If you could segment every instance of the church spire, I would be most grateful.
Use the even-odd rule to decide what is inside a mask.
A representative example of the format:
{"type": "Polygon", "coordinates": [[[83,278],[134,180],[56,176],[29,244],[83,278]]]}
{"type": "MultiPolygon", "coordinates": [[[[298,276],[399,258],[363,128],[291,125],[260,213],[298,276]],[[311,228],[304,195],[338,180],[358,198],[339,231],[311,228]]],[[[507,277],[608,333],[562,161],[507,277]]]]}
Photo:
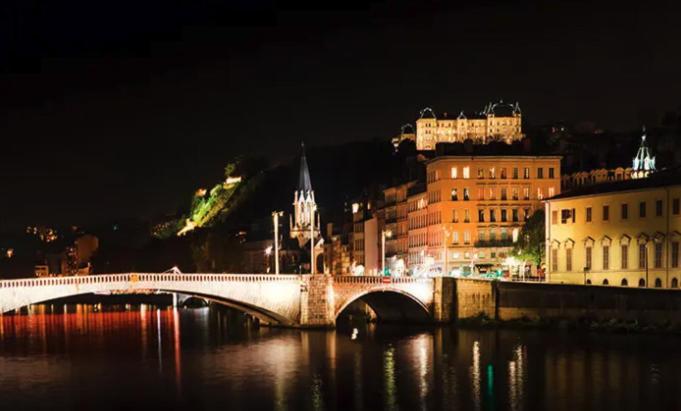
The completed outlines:
{"type": "Polygon", "coordinates": [[[306,158],[305,149],[304,143],[301,143],[301,157],[300,164],[299,177],[298,190],[307,193],[311,192],[312,190],[310,175],[308,166],[306,158]]]}
{"type": "Polygon", "coordinates": [[[656,171],[655,164],[655,157],[651,155],[650,151],[646,143],[646,128],[643,126],[640,145],[636,155],[633,159],[632,166],[632,178],[644,178],[656,171]]]}
{"type": "Polygon", "coordinates": [[[319,228],[319,216],[315,199],[314,191],[312,189],[310,174],[305,153],[305,149],[304,144],[301,144],[301,153],[299,173],[298,186],[294,193],[293,207],[294,209],[290,221],[290,235],[292,239],[297,239],[301,248],[313,237],[313,239],[319,237],[320,233],[319,228]]]}

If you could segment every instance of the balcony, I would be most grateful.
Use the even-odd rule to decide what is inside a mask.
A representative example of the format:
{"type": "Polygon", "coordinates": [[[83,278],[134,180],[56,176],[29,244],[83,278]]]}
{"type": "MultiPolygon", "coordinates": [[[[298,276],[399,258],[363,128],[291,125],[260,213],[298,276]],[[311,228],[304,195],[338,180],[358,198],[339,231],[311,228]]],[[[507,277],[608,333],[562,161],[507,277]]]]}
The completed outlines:
{"type": "Polygon", "coordinates": [[[488,247],[509,247],[513,246],[513,242],[511,238],[506,240],[494,240],[480,241],[476,241],[474,245],[481,248],[488,247]]]}

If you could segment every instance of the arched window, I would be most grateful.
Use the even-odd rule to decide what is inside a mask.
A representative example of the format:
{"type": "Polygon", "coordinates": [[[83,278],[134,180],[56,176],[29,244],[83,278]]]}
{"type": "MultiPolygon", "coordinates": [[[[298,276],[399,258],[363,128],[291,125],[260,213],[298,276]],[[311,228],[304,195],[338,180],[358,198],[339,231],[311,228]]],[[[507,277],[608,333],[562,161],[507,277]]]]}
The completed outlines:
{"type": "Polygon", "coordinates": [[[628,282],[627,279],[622,279],[621,284],[621,286],[628,286],[628,282]]]}
{"type": "Polygon", "coordinates": [[[644,279],[640,279],[638,283],[638,287],[645,287],[645,281],[644,279]]]}
{"type": "Polygon", "coordinates": [[[603,285],[609,285],[609,283],[607,279],[604,279],[603,281],[603,285]]]}
{"type": "Polygon", "coordinates": [[[587,281],[586,279],[586,284],[589,285],[591,284],[591,280],[589,278],[587,281]]]}
{"type": "Polygon", "coordinates": [[[662,283],[661,279],[657,278],[655,281],[655,288],[660,288],[662,287],[662,283]]]}
{"type": "Polygon", "coordinates": [[[678,280],[677,278],[673,278],[671,282],[671,288],[678,288],[678,280]]]}

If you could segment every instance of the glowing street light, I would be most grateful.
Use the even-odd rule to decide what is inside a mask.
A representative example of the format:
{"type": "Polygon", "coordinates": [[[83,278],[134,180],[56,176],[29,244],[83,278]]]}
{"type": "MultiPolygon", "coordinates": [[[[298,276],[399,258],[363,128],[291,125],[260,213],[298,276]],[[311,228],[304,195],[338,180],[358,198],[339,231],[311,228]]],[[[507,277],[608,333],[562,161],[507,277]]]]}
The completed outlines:
{"type": "Polygon", "coordinates": [[[278,245],[279,237],[278,229],[279,227],[279,217],[283,216],[283,211],[275,211],[271,213],[273,217],[274,234],[274,238],[275,270],[275,274],[279,274],[279,243],[278,245]]]}
{"type": "Polygon", "coordinates": [[[386,258],[385,245],[386,237],[390,238],[391,236],[392,238],[392,231],[390,230],[384,230],[386,229],[382,230],[382,274],[385,275],[385,264],[386,258]]]}

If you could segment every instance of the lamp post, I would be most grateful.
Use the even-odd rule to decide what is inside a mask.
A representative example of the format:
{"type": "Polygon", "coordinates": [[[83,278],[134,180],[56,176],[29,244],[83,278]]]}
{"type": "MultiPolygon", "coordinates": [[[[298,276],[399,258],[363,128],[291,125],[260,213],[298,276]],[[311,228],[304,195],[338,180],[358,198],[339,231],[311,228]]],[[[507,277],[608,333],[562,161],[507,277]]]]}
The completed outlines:
{"type": "Polygon", "coordinates": [[[382,275],[385,275],[385,266],[386,256],[385,247],[386,237],[390,238],[392,235],[392,231],[383,229],[382,232],[382,275]]]}
{"type": "Polygon", "coordinates": [[[311,274],[316,274],[316,268],[315,253],[314,249],[315,245],[315,231],[314,220],[316,208],[315,204],[310,205],[310,233],[311,239],[310,237],[311,251],[311,261],[310,259],[311,267],[311,274]]]}
{"type": "Polygon", "coordinates": [[[271,268],[270,258],[272,253],[272,246],[268,246],[265,250],[265,254],[267,263],[266,273],[270,274],[269,273],[271,268]]]}
{"type": "Polygon", "coordinates": [[[586,266],[583,268],[584,278],[584,285],[588,284],[585,282],[587,281],[586,277],[589,270],[589,268],[590,267],[586,266]]]}
{"type": "Polygon", "coordinates": [[[649,282],[648,253],[649,255],[648,249],[648,245],[649,241],[646,241],[644,246],[645,252],[644,260],[645,264],[645,274],[646,278],[645,283],[646,288],[649,288],[649,282]]]}
{"type": "Polygon", "coordinates": [[[448,241],[447,243],[450,233],[448,229],[447,231],[447,228],[443,226],[443,275],[447,276],[448,274],[448,241]]]}
{"type": "Polygon", "coordinates": [[[274,211],[272,214],[273,218],[274,234],[274,248],[275,270],[275,274],[279,274],[279,234],[278,230],[279,224],[279,217],[284,215],[282,211],[274,211]]]}

